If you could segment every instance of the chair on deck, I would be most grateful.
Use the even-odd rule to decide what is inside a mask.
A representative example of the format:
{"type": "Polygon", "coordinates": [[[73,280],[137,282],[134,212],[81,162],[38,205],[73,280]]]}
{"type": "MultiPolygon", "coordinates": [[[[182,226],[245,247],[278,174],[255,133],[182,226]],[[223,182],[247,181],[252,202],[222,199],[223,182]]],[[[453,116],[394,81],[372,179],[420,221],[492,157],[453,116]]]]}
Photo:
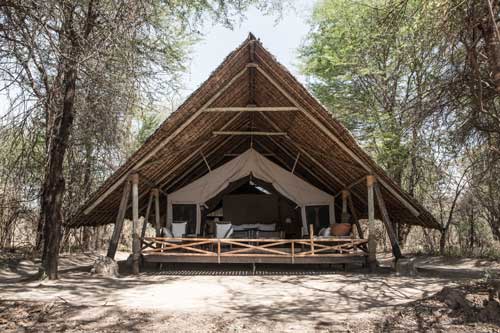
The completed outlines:
{"type": "MultiPolygon", "coordinates": [[[[161,230],[162,237],[169,238],[182,238],[184,237],[186,233],[187,223],[186,221],[175,221],[171,224],[170,228],[163,227],[161,230]]],[[[179,240],[170,240],[170,242],[182,242],[179,240]]]]}
{"type": "Polygon", "coordinates": [[[231,223],[232,222],[219,223],[221,222],[216,222],[216,235],[215,235],[217,239],[230,238],[234,231],[233,227],[231,223]]]}
{"type": "Polygon", "coordinates": [[[186,233],[187,226],[187,222],[185,221],[174,221],[172,224],[172,233],[175,238],[181,238],[185,237],[186,233]]]}

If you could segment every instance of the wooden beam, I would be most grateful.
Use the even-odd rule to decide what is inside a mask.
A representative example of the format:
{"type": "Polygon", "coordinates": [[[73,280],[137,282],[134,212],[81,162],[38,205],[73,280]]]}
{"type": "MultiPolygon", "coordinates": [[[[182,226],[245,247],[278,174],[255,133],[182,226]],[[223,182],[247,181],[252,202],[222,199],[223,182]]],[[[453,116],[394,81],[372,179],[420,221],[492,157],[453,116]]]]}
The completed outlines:
{"type": "MultiPolygon", "coordinates": [[[[225,156],[223,157],[236,157],[242,155],[238,153],[227,153],[223,155],[225,156]]],[[[258,153],[261,155],[268,157],[272,157],[277,156],[273,153],[258,153]]]]}
{"type": "MultiPolygon", "coordinates": [[[[362,166],[367,172],[372,173],[372,169],[345,144],[324,125],[315,117],[309,112],[308,112],[279,84],[265,71],[258,65],[256,67],[259,72],[270,82],[291,102],[298,108],[300,109],[302,113],[318,127],[330,138],[339,146],[352,158],[362,166]]],[[[410,210],[415,217],[419,217],[420,213],[410,202],[403,197],[391,186],[384,181],[380,179],[379,182],[408,209],[410,210]]]]}
{"type": "Polygon", "coordinates": [[[145,236],[145,235],[150,214],[153,198],[153,193],[151,192],[148,202],[145,216],[144,217],[141,233],[141,241],[145,236]]]}
{"type": "Polygon", "coordinates": [[[344,190],[340,193],[342,193],[342,212],[343,214],[347,213],[347,201],[349,196],[349,192],[345,190],[344,190]]]}
{"type": "Polygon", "coordinates": [[[123,190],[119,208],[112,235],[107,253],[107,257],[114,259],[116,252],[121,233],[126,212],[130,191],[131,186],[130,181],[125,182],[123,190]]]}
{"type": "Polygon", "coordinates": [[[278,107],[280,106],[272,107],[265,107],[249,106],[244,107],[217,107],[207,108],[202,112],[293,112],[300,111],[300,109],[296,107],[278,107]]]}
{"type": "Polygon", "coordinates": [[[375,216],[374,193],[374,188],[375,176],[370,175],[365,179],[367,180],[368,202],[368,224],[369,228],[368,241],[368,248],[369,252],[368,259],[368,263],[370,271],[374,272],[376,265],[376,249],[375,226],[375,216]]]}
{"type": "Polygon", "coordinates": [[[309,224],[309,235],[310,239],[311,255],[315,256],[314,239],[314,226],[311,224],[309,224]]]}
{"type": "Polygon", "coordinates": [[[293,174],[294,172],[300,157],[300,152],[298,153],[292,168],[291,173],[293,174]]]}
{"type": "Polygon", "coordinates": [[[136,172],[135,174],[131,175],[132,189],[132,249],[132,266],[133,274],[139,274],[140,249],[140,242],[137,229],[139,221],[139,206],[138,208],[139,200],[138,191],[139,176],[136,172]]]}
{"type": "Polygon", "coordinates": [[[153,188],[152,193],[154,197],[155,205],[155,229],[157,238],[159,235],[160,237],[161,231],[161,223],[160,219],[161,215],[160,212],[159,193],[158,189],[154,189],[153,188]]]}
{"type": "Polygon", "coordinates": [[[348,191],[353,187],[362,182],[366,179],[366,174],[355,181],[348,185],[341,191],[339,192],[335,195],[336,197],[341,195],[342,193],[342,191],[346,190],[348,191]]]}
{"type": "Polygon", "coordinates": [[[359,217],[355,208],[353,204],[353,201],[351,195],[349,195],[348,198],[348,202],[349,208],[354,219],[356,226],[358,234],[358,238],[363,239],[364,239],[363,231],[359,222],[359,217]]]}
{"type": "MultiPolygon", "coordinates": [[[[173,133],[163,140],[153,149],[145,156],[135,163],[133,168],[138,168],[146,162],[152,157],[163,147],[167,144],[175,137],[180,133],[190,124],[214,101],[230,86],[236,81],[243,75],[245,74],[249,67],[248,65],[239,72],[231,79],[220,89],[200,108],[196,112],[192,114],[190,118],[180,125],[173,133]]],[[[107,190],[102,194],[88,207],[84,211],[85,215],[89,214],[92,210],[117,188],[122,183],[128,178],[128,173],[120,178],[107,190]]]]}
{"type": "Polygon", "coordinates": [[[202,151],[200,153],[203,159],[203,160],[205,163],[209,172],[211,172],[211,168],[204,155],[202,151]]]}
{"type": "Polygon", "coordinates": [[[285,136],[288,134],[285,132],[268,132],[248,131],[212,131],[213,135],[224,135],[235,136],[239,136],[243,135],[244,136],[285,136]]]}
{"type": "Polygon", "coordinates": [[[394,228],[389,215],[379,186],[377,182],[375,182],[374,187],[379,209],[382,215],[382,219],[385,225],[389,238],[391,242],[392,249],[394,256],[398,259],[402,257],[401,251],[394,228]]]}

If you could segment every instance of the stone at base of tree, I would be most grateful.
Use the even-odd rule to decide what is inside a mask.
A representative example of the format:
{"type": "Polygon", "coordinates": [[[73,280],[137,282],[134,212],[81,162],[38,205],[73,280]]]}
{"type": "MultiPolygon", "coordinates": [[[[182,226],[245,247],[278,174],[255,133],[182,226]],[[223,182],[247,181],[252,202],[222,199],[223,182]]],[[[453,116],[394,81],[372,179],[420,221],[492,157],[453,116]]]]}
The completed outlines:
{"type": "Polygon", "coordinates": [[[394,261],[393,264],[397,275],[402,276],[415,276],[417,272],[416,271],[415,263],[416,259],[414,258],[401,258],[399,259],[394,261]]]}
{"type": "Polygon", "coordinates": [[[99,256],[94,263],[94,264],[91,270],[91,274],[106,277],[117,277],[119,276],[119,272],[118,265],[114,260],[106,256],[99,256]]]}

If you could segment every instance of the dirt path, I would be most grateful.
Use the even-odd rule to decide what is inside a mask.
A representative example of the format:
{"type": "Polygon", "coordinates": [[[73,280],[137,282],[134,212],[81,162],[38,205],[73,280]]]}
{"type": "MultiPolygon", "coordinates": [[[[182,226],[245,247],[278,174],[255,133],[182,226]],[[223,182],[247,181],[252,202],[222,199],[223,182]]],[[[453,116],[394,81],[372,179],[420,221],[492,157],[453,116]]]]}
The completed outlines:
{"type": "MultiPolygon", "coordinates": [[[[214,331],[222,322],[229,321],[222,326],[251,329],[257,323],[262,327],[277,331],[318,327],[332,328],[339,325],[344,329],[361,319],[365,321],[375,319],[392,306],[405,303],[431,294],[450,284],[450,280],[434,278],[408,278],[391,275],[371,275],[356,273],[340,273],[321,275],[255,276],[180,276],[145,274],[136,277],[128,276],[116,279],[93,278],[86,272],[71,268],[65,257],[62,264],[68,266],[57,282],[46,281],[19,282],[10,277],[1,284],[0,297],[4,300],[70,304],[73,310],[65,318],[69,321],[88,321],[94,323],[96,330],[105,328],[110,323],[138,313],[147,312],[142,318],[159,329],[166,328],[160,323],[169,322],[168,330],[181,323],[188,326],[179,327],[180,331],[203,329],[213,326],[214,331]]],[[[92,260],[81,258],[80,263],[89,264],[92,260]]],[[[78,258],[72,257],[72,262],[78,262],[78,258]]]]}
{"type": "MultiPolygon", "coordinates": [[[[59,281],[29,282],[20,282],[0,271],[0,299],[7,312],[11,307],[25,309],[21,316],[29,329],[31,322],[39,323],[34,327],[44,330],[37,318],[30,318],[30,313],[42,313],[43,322],[51,322],[50,330],[91,330],[98,331],[143,330],[184,332],[189,331],[286,331],[290,330],[372,331],[373,324],[397,305],[405,304],[436,293],[444,287],[454,285],[453,280],[434,277],[400,277],[390,274],[339,273],[315,275],[255,276],[214,276],[164,275],[144,273],[138,276],[127,276],[115,279],[91,277],[88,272],[76,269],[63,259],[63,264],[67,265],[59,281]],[[43,306],[52,305],[51,311],[45,314],[43,306]]],[[[71,257],[73,262],[88,264],[90,259],[71,257]]]]}

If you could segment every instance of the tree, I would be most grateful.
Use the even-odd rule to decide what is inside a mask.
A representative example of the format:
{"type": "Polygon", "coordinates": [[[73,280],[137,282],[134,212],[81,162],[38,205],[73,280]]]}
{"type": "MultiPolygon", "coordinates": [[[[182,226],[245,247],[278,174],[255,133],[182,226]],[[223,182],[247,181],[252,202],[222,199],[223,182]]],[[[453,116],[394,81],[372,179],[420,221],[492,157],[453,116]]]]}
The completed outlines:
{"type": "MultiPolygon", "coordinates": [[[[495,175],[500,166],[500,126],[498,78],[500,47],[500,4],[491,0],[471,1],[442,0],[438,1],[420,0],[363,1],[325,0],[317,3],[311,19],[312,29],[301,51],[304,72],[310,79],[310,86],[318,97],[336,117],[340,118],[396,182],[424,203],[442,222],[441,239],[442,251],[450,226],[456,221],[454,211],[462,193],[462,186],[467,182],[467,191],[474,191],[485,200],[477,201],[481,211],[475,211],[475,215],[497,216],[499,188],[495,175]],[[461,178],[463,170],[468,170],[466,178],[454,188],[449,186],[461,178]]],[[[493,234],[498,233],[498,219],[488,218],[493,234]]],[[[402,244],[409,230],[398,226],[402,244]]]]}
{"type": "Polygon", "coordinates": [[[197,34],[196,28],[206,19],[213,19],[228,25],[232,23],[233,14],[240,13],[251,5],[256,4],[264,11],[281,8],[282,4],[278,1],[229,0],[225,1],[132,1],[104,2],[92,0],[49,0],[40,2],[6,0],[0,6],[0,51],[2,80],[7,88],[18,93],[17,99],[22,99],[27,109],[16,107],[10,109],[18,131],[27,123],[33,122],[36,129],[42,129],[45,154],[43,178],[41,185],[39,236],[38,243],[42,249],[42,273],[53,279],[57,278],[58,255],[62,223],[64,219],[63,204],[66,193],[65,164],[75,139],[86,138],[82,143],[87,162],[91,161],[95,151],[93,143],[82,126],[88,117],[95,128],[111,119],[124,120],[116,117],[129,114],[132,105],[140,105],[144,98],[154,98],[176,89],[178,74],[182,71],[187,48],[197,34]],[[102,111],[105,107],[121,101],[123,96],[126,107],[120,115],[102,111]],[[93,103],[94,97],[104,97],[97,103],[93,103]],[[74,136],[79,128],[81,136],[74,136]],[[111,102],[103,106],[102,102],[111,102]]]}
{"type": "MultiPolygon", "coordinates": [[[[397,183],[407,189],[411,195],[418,196],[418,187],[425,161],[424,155],[429,148],[428,143],[423,139],[431,124],[425,122],[425,111],[434,101],[428,97],[436,78],[443,70],[446,64],[432,51],[439,47],[438,40],[432,38],[434,28],[429,15],[414,15],[414,11],[404,12],[393,24],[387,25],[388,16],[381,1],[354,2],[342,0],[320,1],[314,11],[312,19],[313,27],[307,42],[301,50],[304,73],[312,77],[310,86],[318,97],[354,134],[397,183]]],[[[399,224],[400,243],[404,244],[409,228],[399,224]]],[[[430,6],[429,11],[435,11],[434,7],[430,6]]]]}

